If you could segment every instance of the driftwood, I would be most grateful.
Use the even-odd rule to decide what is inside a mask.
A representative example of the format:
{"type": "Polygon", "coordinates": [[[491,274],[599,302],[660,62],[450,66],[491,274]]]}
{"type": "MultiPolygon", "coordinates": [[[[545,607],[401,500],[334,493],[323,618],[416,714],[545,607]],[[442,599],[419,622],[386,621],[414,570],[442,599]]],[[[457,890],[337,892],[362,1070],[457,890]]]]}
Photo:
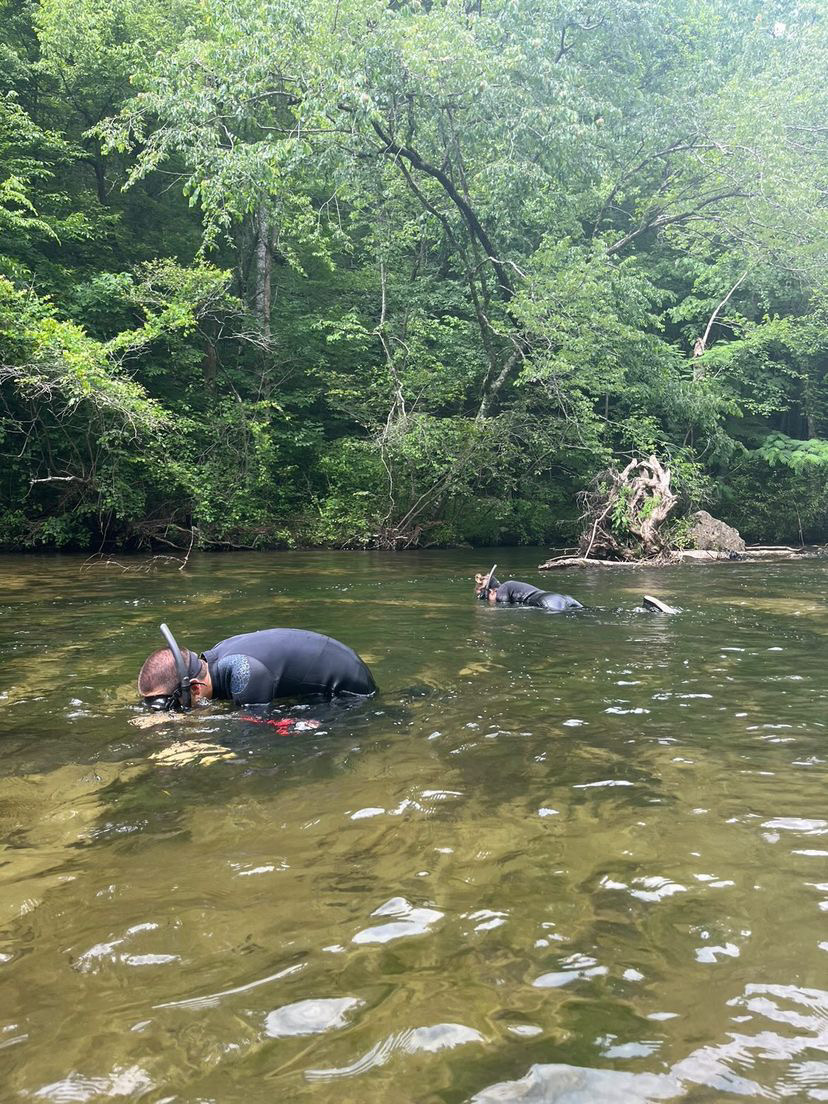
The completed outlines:
{"type": "Polygon", "coordinates": [[[756,545],[746,548],[738,531],[703,511],[696,511],[688,520],[693,523],[684,542],[694,544],[694,548],[678,549],[674,546],[675,529],[667,522],[679,499],[671,488],[671,474],[654,455],[630,461],[623,470],[612,468],[596,476],[590,489],[580,495],[582,530],[576,555],[560,554],[539,565],[539,570],[642,565],[655,566],[687,562],[704,563],[739,560],[744,561],[788,560],[821,553],[791,546],[756,545]]]}
{"type": "Polygon", "coordinates": [[[710,562],[730,559],[727,553],[702,550],[685,550],[666,553],[657,558],[634,560],[614,560],[580,556],[563,556],[555,557],[539,565],[538,570],[550,570],[574,568],[606,567],[613,568],[658,567],[687,561],[694,562],[710,562]]]}
{"type": "Polygon", "coordinates": [[[807,546],[767,545],[756,544],[746,546],[746,552],[750,555],[761,555],[769,553],[793,553],[797,555],[808,555],[810,551],[807,546]]]}
{"type": "Polygon", "coordinates": [[[661,567],[683,563],[750,562],[777,561],[788,561],[806,558],[816,558],[821,554],[818,548],[789,549],[784,547],[763,548],[748,548],[746,554],[737,556],[736,561],[729,553],[710,550],[699,550],[695,549],[677,550],[649,560],[612,560],[578,556],[560,556],[554,557],[538,566],[540,571],[574,568],[598,568],[661,567]]]}
{"type": "Polygon", "coordinates": [[[736,558],[742,558],[741,554],[737,557],[733,557],[730,553],[712,549],[686,549],[675,551],[671,558],[674,562],[705,562],[730,561],[736,558]]]}
{"type": "Polygon", "coordinates": [[[805,548],[748,548],[744,557],[747,560],[758,560],[762,559],[779,560],[794,560],[804,558],[808,558],[818,554],[814,551],[810,551],[805,548]]]}
{"type": "Polygon", "coordinates": [[[551,559],[539,565],[539,570],[548,570],[572,568],[603,567],[635,567],[640,565],[640,561],[628,560],[612,560],[600,559],[583,556],[559,556],[551,559]]]}

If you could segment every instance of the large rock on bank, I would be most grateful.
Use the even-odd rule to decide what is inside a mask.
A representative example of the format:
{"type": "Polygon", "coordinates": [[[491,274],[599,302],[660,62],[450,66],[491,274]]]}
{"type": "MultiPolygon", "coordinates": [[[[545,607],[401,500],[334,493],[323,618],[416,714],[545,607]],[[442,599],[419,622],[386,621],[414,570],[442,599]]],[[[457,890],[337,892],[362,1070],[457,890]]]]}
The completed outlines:
{"type": "Polygon", "coordinates": [[[747,547],[738,530],[715,518],[706,511],[700,510],[690,515],[691,527],[688,533],[689,546],[696,549],[730,553],[744,553],[747,547]]]}

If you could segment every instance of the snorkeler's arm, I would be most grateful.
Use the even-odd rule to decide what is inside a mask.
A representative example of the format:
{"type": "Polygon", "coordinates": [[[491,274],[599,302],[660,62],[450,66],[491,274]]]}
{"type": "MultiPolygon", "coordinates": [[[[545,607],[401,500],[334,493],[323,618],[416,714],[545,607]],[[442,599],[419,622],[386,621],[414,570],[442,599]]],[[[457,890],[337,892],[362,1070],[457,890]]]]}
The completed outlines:
{"type": "Polygon", "coordinates": [[[497,603],[506,604],[515,604],[516,601],[520,601],[516,594],[514,581],[510,580],[502,584],[497,587],[495,599],[497,603]]]}
{"type": "Polygon", "coordinates": [[[275,688],[274,674],[259,660],[249,655],[237,653],[222,657],[216,664],[216,677],[213,685],[222,685],[224,692],[216,696],[232,699],[235,704],[242,705],[267,704],[273,700],[275,688]]]}

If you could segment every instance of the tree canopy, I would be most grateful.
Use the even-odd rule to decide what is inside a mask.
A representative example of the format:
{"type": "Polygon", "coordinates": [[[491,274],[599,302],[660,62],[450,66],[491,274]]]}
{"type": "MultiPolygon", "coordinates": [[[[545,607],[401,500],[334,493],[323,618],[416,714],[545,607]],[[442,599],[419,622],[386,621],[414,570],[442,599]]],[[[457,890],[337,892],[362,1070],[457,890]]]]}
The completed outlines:
{"type": "Polygon", "coordinates": [[[139,545],[409,547],[431,543],[566,542],[573,537],[578,492],[609,464],[652,453],[670,465],[675,491],[689,504],[707,505],[755,539],[821,539],[828,533],[828,33],[823,5],[751,0],[258,0],[0,0],[0,448],[3,458],[0,540],[2,547],[139,545]]]}

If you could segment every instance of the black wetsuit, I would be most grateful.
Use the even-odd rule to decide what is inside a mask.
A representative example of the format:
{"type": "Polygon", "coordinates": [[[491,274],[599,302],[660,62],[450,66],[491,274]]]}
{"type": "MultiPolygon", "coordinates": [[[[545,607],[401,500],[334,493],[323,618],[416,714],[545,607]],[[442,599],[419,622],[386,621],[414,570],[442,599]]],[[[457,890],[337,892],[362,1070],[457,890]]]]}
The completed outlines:
{"type": "Polygon", "coordinates": [[[354,651],[337,640],[311,631],[283,628],[274,628],[235,636],[222,641],[202,655],[208,664],[214,698],[233,701],[237,704],[247,705],[267,703],[277,698],[346,695],[370,696],[377,689],[370,670],[354,651]]]}
{"type": "Polygon", "coordinates": [[[515,580],[511,580],[501,584],[493,580],[496,590],[496,602],[500,604],[520,605],[541,608],[558,612],[569,609],[576,609],[583,608],[579,602],[570,596],[543,591],[529,583],[515,580]]]}

